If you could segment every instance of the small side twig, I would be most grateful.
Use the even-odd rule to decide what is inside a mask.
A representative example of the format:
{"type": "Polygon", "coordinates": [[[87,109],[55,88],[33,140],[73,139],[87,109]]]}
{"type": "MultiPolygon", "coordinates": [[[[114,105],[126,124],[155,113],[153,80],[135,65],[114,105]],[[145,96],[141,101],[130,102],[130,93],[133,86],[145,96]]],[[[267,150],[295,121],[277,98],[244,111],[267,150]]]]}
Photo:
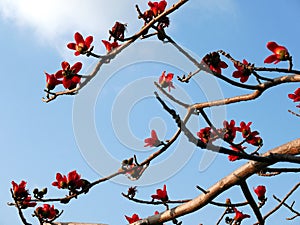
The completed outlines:
{"type": "MultiPolygon", "coordinates": [[[[285,219],[290,220],[296,219],[295,218],[300,216],[300,213],[293,208],[295,202],[294,202],[290,205],[289,205],[285,203],[283,203],[283,207],[284,206],[290,210],[292,212],[296,214],[295,216],[288,218],[285,219]]],[[[273,194],[273,198],[279,202],[281,202],[281,200],[274,195],[273,194]]]]}

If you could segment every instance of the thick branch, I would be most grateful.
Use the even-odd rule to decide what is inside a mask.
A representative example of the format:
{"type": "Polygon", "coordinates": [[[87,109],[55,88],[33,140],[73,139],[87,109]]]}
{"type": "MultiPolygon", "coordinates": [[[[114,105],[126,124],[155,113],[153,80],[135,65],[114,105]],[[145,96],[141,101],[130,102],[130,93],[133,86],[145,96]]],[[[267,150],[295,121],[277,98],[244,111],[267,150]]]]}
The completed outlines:
{"type": "MultiPolygon", "coordinates": [[[[258,172],[264,168],[273,164],[273,163],[258,162],[250,161],[244,165],[236,170],[232,173],[225,177],[221,180],[208,189],[206,194],[202,194],[192,200],[188,202],[166,211],[157,215],[151,216],[143,220],[133,223],[134,225],[151,224],[157,224],[169,221],[175,218],[191,213],[200,209],[206,205],[220,194],[232,187],[239,184],[241,181],[245,180],[254,174],[258,172]]],[[[300,154],[300,138],[290,142],[266,152],[263,156],[266,157],[272,154],[285,154],[296,155],[300,154]]]]}

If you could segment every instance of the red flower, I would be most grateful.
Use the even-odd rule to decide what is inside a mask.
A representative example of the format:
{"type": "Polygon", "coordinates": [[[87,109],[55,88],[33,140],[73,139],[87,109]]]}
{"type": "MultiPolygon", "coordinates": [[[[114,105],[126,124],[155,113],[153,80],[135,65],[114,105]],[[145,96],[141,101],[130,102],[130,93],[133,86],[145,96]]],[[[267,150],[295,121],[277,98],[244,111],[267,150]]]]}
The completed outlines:
{"type": "Polygon", "coordinates": [[[75,50],[75,56],[77,56],[81,54],[85,54],[88,49],[89,49],[91,44],[93,41],[93,37],[91,36],[89,36],[84,40],[83,36],[78,32],[76,32],[74,36],[75,42],[76,43],[68,43],[67,46],[70,49],[75,50]]]}
{"type": "Polygon", "coordinates": [[[159,2],[153,2],[149,1],[148,4],[154,16],[155,17],[163,12],[164,12],[165,9],[167,5],[167,2],[164,0],[163,0],[159,2]]]}
{"type": "Polygon", "coordinates": [[[251,144],[255,146],[260,146],[264,143],[263,142],[262,138],[257,136],[260,133],[257,131],[253,131],[252,133],[250,126],[253,123],[251,122],[247,123],[249,124],[244,124],[246,123],[242,121],[239,128],[238,129],[237,127],[238,131],[242,132],[242,136],[246,139],[247,143],[251,144]]]}
{"type": "Polygon", "coordinates": [[[78,174],[75,169],[74,171],[69,172],[67,176],[63,175],[62,175],[59,173],[56,174],[56,182],[55,180],[52,184],[53,186],[57,186],[59,188],[72,190],[79,189],[83,186],[84,183],[79,174],[78,174]]]}
{"type": "Polygon", "coordinates": [[[109,52],[114,49],[120,46],[117,41],[112,42],[112,43],[108,41],[104,40],[102,40],[103,44],[104,44],[107,51],[108,52],[109,52]]]}
{"type": "Polygon", "coordinates": [[[22,208],[25,209],[28,207],[34,207],[38,204],[35,202],[31,202],[31,196],[27,196],[23,201],[22,204],[22,208]]]}
{"type": "Polygon", "coordinates": [[[222,68],[226,68],[229,66],[223,61],[221,61],[219,53],[215,52],[213,52],[208,54],[201,60],[208,65],[210,70],[218,74],[221,74],[221,70],[222,68]]]}
{"type": "Polygon", "coordinates": [[[54,74],[51,74],[51,75],[45,72],[46,78],[46,87],[48,90],[52,90],[54,89],[56,85],[61,84],[62,84],[62,81],[57,79],[54,74]]]}
{"type": "Polygon", "coordinates": [[[56,176],[56,181],[52,182],[53,187],[54,186],[57,186],[60,190],[60,188],[65,189],[66,189],[68,185],[68,181],[66,176],[64,175],[59,174],[61,173],[57,173],[56,176]]]}
{"type": "Polygon", "coordinates": [[[209,142],[211,135],[211,129],[210,127],[206,127],[202,129],[198,132],[197,131],[197,135],[203,143],[207,144],[209,142]]]}
{"type": "Polygon", "coordinates": [[[165,76],[166,71],[163,71],[163,72],[159,79],[159,84],[160,84],[162,88],[164,88],[168,87],[169,92],[171,91],[171,87],[172,88],[176,89],[175,88],[172,81],[174,75],[173,73],[169,73],[166,75],[165,76]]]}
{"type": "Polygon", "coordinates": [[[234,209],[235,215],[234,219],[236,222],[240,222],[244,219],[246,218],[250,218],[250,215],[246,214],[244,214],[236,209],[235,207],[234,209]]]}
{"type": "Polygon", "coordinates": [[[290,56],[288,51],[286,47],[278,45],[276,42],[269,42],[267,43],[267,47],[271,52],[272,50],[273,54],[267,57],[264,61],[264,63],[272,63],[276,64],[281,61],[285,61],[290,59],[290,56]]]}
{"type": "Polygon", "coordinates": [[[133,214],[132,217],[129,217],[125,215],[126,220],[130,223],[129,224],[133,223],[139,220],[141,220],[141,218],[138,218],[140,217],[136,214],[133,214]]]}
{"type": "Polygon", "coordinates": [[[224,140],[229,141],[227,142],[232,142],[236,136],[236,133],[237,127],[235,127],[235,121],[233,120],[231,120],[229,124],[228,121],[224,121],[223,123],[224,129],[224,140]]]}
{"type": "MultiPolygon", "coordinates": [[[[229,146],[231,147],[233,151],[238,152],[243,152],[246,147],[244,147],[240,145],[238,146],[229,146]]],[[[240,159],[240,157],[235,155],[228,155],[229,162],[230,161],[235,161],[240,159]]]]}
{"type": "Polygon", "coordinates": [[[55,76],[56,79],[60,79],[63,78],[62,83],[65,88],[70,90],[76,88],[77,84],[80,82],[81,78],[78,74],[82,67],[82,63],[80,62],[75,63],[71,68],[70,65],[68,62],[65,61],[61,63],[62,69],[62,70],[57,71],[54,76],[55,76]]]}
{"type": "Polygon", "coordinates": [[[151,136],[150,138],[146,138],[144,141],[145,143],[144,147],[149,147],[147,146],[153,147],[157,147],[161,145],[162,143],[158,138],[156,133],[155,130],[152,130],[151,132],[151,136]]]}
{"type": "Polygon", "coordinates": [[[116,22],[115,24],[109,32],[111,36],[110,36],[109,41],[112,35],[112,37],[116,38],[114,39],[117,40],[115,39],[123,40],[124,38],[124,32],[125,34],[127,24],[123,24],[119,22],[116,22]]]}
{"type": "Polygon", "coordinates": [[[83,182],[80,175],[76,172],[76,170],[69,172],[68,175],[68,185],[71,190],[74,189],[78,189],[82,187],[83,183],[83,182]]]}
{"type": "Polygon", "coordinates": [[[265,198],[266,188],[266,187],[262,185],[257,186],[254,190],[254,191],[258,197],[259,200],[261,201],[265,200],[266,196],[265,198]]]}
{"type": "MultiPolygon", "coordinates": [[[[233,77],[238,78],[240,78],[240,81],[243,83],[247,81],[252,72],[251,70],[245,68],[243,65],[239,66],[236,64],[234,64],[234,65],[237,70],[233,72],[233,77]]],[[[248,65],[250,64],[244,59],[243,62],[243,64],[247,66],[248,65]]]]}
{"type": "Polygon", "coordinates": [[[19,185],[13,181],[11,182],[13,186],[13,189],[12,187],[14,197],[18,199],[25,198],[29,195],[28,190],[26,190],[26,185],[27,183],[23,180],[22,180],[19,185]]]}
{"type": "MultiPolygon", "coordinates": [[[[300,102],[300,88],[297,88],[293,94],[288,94],[288,97],[294,101],[292,102],[300,102]]],[[[297,106],[296,107],[300,108],[300,104],[297,106]]]]}
{"type": "Polygon", "coordinates": [[[163,201],[163,202],[168,201],[168,196],[166,188],[166,185],[164,185],[163,188],[163,190],[159,189],[156,190],[156,194],[152,195],[151,194],[152,199],[157,199],[163,201]]]}
{"type": "Polygon", "coordinates": [[[54,205],[50,206],[49,204],[44,204],[42,208],[41,206],[36,208],[35,211],[36,216],[40,217],[39,218],[47,220],[47,219],[50,220],[54,219],[57,215],[59,213],[57,209],[54,208],[54,205]]]}

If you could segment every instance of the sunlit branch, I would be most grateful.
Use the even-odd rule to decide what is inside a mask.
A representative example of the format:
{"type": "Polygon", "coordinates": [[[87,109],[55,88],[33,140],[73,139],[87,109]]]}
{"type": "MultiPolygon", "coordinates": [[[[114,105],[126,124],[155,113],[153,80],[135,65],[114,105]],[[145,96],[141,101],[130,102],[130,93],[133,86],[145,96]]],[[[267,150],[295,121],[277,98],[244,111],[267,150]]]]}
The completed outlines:
{"type": "MultiPolygon", "coordinates": [[[[161,213],[136,222],[131,225],[140,225],[145,224],[149,225],[161,223],[166,222],[198,210],[205,206],[220,194],[232,187],[239,184],[241,180],[245,180],[254,174],[255,174],[264,168],[273,164],[274,163],[258,162],[252,161],[247,163],[219,181],[207,190],[207,194],[202,194],[188,202],[161,213]]],[[[290,154],[295,155],[300,154],[300,138],[290,142],[282,145],[271,150],[261,156],[266,157],[271,154],[290,154]]]]}

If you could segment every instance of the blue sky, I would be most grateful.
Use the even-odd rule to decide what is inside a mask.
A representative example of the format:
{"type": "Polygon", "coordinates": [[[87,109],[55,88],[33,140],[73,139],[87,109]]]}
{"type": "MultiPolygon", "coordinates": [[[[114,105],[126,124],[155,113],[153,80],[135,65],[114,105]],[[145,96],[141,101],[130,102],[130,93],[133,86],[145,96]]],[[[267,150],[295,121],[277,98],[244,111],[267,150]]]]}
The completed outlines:
{"type": "MultiPolygon", "coordinates": [[[[75,58],[72,52],[65,47],[68,42],[73,41],[74,32],[79,31],[85,35],[94,35],[95,52],[106,53],[100,40],[108,38],[107,30],[111,28],[116,20],[128,23],[128,35],[134,33],[143,23],[136,19],[135,4],[139,4],[142,9],[147,9],[147,1],[116,0],[106,1],[86,0],[83,5],[81,1],[69,1],[48,0],[41,2],[36,0],[20,1],[0,0],[1,75],[3,84],[0,91],[1,95],[0,130],[2,155],[1,159],[0,206],[1,215],[0,224],[21,224],[15,209],[5,205],[11,200],[9,190],[12,180],[19,182],[23,179],[27,181],[29,189],[47,187],[51,196],[64,196],[64,191],[58,191],[50,185],[54,180],[56,172],[67,173],[75,168],[85,178],[92,181],[111,171],[117,170],[118,161],[136,154],[143,159],[155,149],[143,149],[143,139],[148,137],[151,129],[156,129],[160,139],[168,139],[175,132],[176,127],[170,117],[161,108],[151,93],[156,90],[152,83],[165,70],[179,75],[195,70],[193,66],[184,63],[182,56],[174,56],[172,50],[162,50],[169,47],[158,42],[139,41],[140,43],[126,50],[109,65],[105,67],[92,83],[76,97],[64,96],[50,103],[46,104],[41,101],[45,84],[44,70],[52,74],[60,68],[61,61],[66,60],[70,62],[84,61],[83,73],[91,71],[96,60],[80,56],[75,58]],[[101,156],[103,150],[111,157],[112,162],[101,156]],[[91,140],[92,136],[96,138],[95,146],[91,140]]],[[[191,1],[170,16],[171,24],[167,31],[176,41],[190,51],[199,59],[209,52],[221,49],[230,52],[232,56],[242,60],[244,58],[258,66],[263,66],[263,59],[272,53],[265,46],[267,42],[272,40],[287,47],[293,56],[295,68],[299,68],[298,60],[300,55],[298,23],[300,4],[297,0],[292,0],[287,3],[282,1],[239,1],[227,0],[221,1],[191,1]]],[[[154,170],[145,174],[136,184],[122,177],[100,185],[67,206],[57,204],[57,209],[65,209],[60,221],[98,222],[113,224],[126,223],[124,216],[136,213],[143,217],[153,214],[155,210],[162,211],[163,207],[144,206],[129,202],[119,194],[127,190],[128,185],[140,185],[138,197],[146,199],[165,183],[168,187],[170,199],[193,198],[199,194],[195,187],[197,185],[207,188],[246,162],[229,163],[226,156],[217,156],[206,154],[190,145],[183,136],[169,152],[153,162],[154,170]],[[174,159],[174,155],[183,160],[178,166],[174,159]],[[166,173],[167,179],[155,179],[166,173]]],[[[297,110],[292,102],[287,98],[287,94],[293,92],[300,84],[286,84],[265,92],[259,100],[225,107],[225,119],[240,121],[253,121],[253,128],[259,131],[264,141],[262,152],[299,137],[299,119],[289,114],[288,109],[297,110]]],[[[176,96],[184,98],[191,102],[199,102],[222,96],[228,97],[249,92],[233,87],[220,81],[205,86],[206,79],[199,75],[188,85],[174,81],[176,89],[171,92],[176,96]]],[[[260,184],[266,185],[269,199],[266,207],[261,211],[266,212],[276,203],[271,197],[274,193],[280,197],[297,182],[297,176],[281,175],[272,179],[256,177],[249,179],[249,186],[253,187],[260,184]]],[[[224,209],[209,207],[181,219],[187,224],[213,224],[224,209]]],[[[219,196],[218,201],[223,201],[228,197],[232,197],[233,201],[244,201],[238,188],[219,196]]],[[[285,209],[281,209],[269,222],[280,220],[284,224],[284,218],[291,215],[285,209]]],[[[193,118],[190,125],[195,132],[199,130],[204,121],[193,118]]],[[[252,214],[250,208],[244,206],[241,211],[252,214]]],[[[183,116],[184,110],[170,102],[183,116]]],[[[245,224],[252,224],[256,220],[252,217],[245,224]]],[[[288,63],[282,62],[278,66],[286,67],[288,63]]],[[[177,1],[168,1],[169,6],[177,1]]],[[[250,79],[248,83],[254,83],[255,79],[250,79]]],[[[232,76],[229,68],[227,74],[232,76]]],[[[279,75],[267,74],[271,77],[279,75]]]]}

